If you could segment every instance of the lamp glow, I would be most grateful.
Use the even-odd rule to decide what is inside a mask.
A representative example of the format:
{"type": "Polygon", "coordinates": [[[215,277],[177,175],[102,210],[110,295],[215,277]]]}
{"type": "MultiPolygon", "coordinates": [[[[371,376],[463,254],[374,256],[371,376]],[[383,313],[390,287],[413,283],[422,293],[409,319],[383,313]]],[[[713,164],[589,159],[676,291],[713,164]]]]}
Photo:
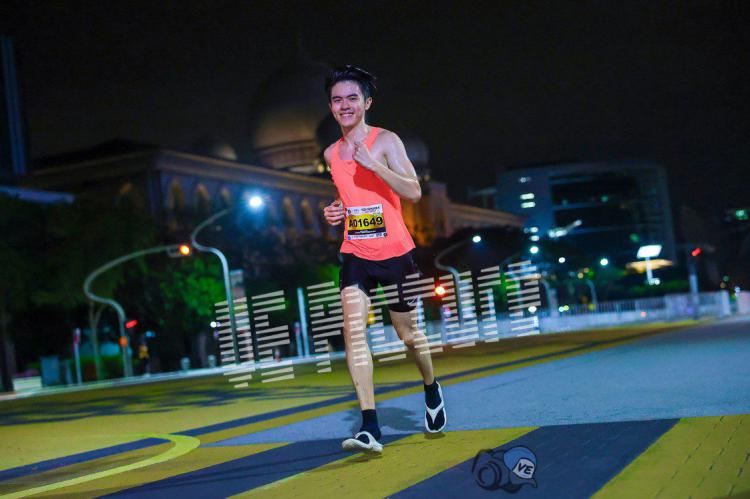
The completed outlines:
{"type": "Polygon", "coordinates": [[[257,195],[252,195],[249,199],[248,203],[250,207],[250,208],[255,209],[259,208],[263,205],[263,201],[261,197],[257,195]]]}
{"type": "Polygon", "coordinates": [[[657,244],[655,245],[646,245],[640,247],[637,254],[637,258],[655,258],[661,253],[662,246],[657,244]]]}

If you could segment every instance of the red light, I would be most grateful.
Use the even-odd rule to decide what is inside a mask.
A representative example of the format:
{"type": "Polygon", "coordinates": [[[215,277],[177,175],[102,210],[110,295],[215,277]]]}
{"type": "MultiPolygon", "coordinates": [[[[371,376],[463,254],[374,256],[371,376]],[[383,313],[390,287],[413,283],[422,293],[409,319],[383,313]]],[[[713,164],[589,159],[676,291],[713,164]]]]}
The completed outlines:
{"type": "Polygon", "coordinates": [[[699,247],[697,247],[691,251],[691,255],[694,257],[695,257],[699,256],[702,252],[702,249],[699,247]]]}
{"type": "Polygon", "coordinates": [[[130,329],[134,327],[138,324],[138,321],[134,319],[127,322],[126,321],[125,327],[128,329],[130,329]]]}
{"type": "Polygon", "coordinates": [[[435,293],[436,295],[441,297],[445,295],[446,294],[446,290],[445,289],[442,285],[438,285],[435,289],[435,293]]]}

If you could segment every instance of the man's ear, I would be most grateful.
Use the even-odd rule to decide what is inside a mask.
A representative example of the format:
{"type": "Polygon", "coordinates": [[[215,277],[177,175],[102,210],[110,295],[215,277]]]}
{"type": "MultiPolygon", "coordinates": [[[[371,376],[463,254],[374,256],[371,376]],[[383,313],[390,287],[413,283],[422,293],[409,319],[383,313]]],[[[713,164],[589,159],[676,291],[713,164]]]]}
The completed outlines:
{"type": "Polygon", "coordinates": [[[369,110],[369,109],[371,105],[373,100],[372,97],[368,97],[365,102],[365,110],[369,110]]]}

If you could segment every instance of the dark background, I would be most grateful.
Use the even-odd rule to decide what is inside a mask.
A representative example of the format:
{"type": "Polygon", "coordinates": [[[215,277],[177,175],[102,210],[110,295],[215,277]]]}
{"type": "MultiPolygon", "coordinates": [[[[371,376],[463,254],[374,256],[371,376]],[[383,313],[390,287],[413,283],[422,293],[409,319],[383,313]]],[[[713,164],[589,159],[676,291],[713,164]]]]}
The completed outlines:
{"type": "Polygon", "coordinates": [[[380,2],[108,1],[16,1],[8,30],[15,38],[33,158],[83,148],[114,138],[126,138],[184,149],[205,136],[240,147],[248,141],[251,101],[258,84],[293,55],[298,37],[313,59],[333,65],[354,63],[380,76],[380,92],[375,101],[372,122],[390,129],[421,136],[431,150],[430,166],[435,177],[449,183],[453,197],[463,197],[467,187],[492,185],[496,171],[515,166],[563,161],[634,158],[658,160],[668,168],[673,205],[686,204],[718,214],[721,207],[747,205],[750,156],[748,68],[750,64],[747,2],[565,2],[437,3],[393,1],[380,2]]]}

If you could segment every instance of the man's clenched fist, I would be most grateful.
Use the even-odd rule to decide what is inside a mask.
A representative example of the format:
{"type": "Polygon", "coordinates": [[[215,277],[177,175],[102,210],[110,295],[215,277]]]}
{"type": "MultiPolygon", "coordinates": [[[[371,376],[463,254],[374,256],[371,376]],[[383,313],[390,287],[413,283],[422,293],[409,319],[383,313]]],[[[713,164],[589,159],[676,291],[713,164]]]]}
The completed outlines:
{"type": "Polygon", "coordinates": [[[323,209],[325,219],[330,225],[334,226],[340,224],[345,217],[345,210],[342,202],[339,198],[335,201],[323,209]]]}

